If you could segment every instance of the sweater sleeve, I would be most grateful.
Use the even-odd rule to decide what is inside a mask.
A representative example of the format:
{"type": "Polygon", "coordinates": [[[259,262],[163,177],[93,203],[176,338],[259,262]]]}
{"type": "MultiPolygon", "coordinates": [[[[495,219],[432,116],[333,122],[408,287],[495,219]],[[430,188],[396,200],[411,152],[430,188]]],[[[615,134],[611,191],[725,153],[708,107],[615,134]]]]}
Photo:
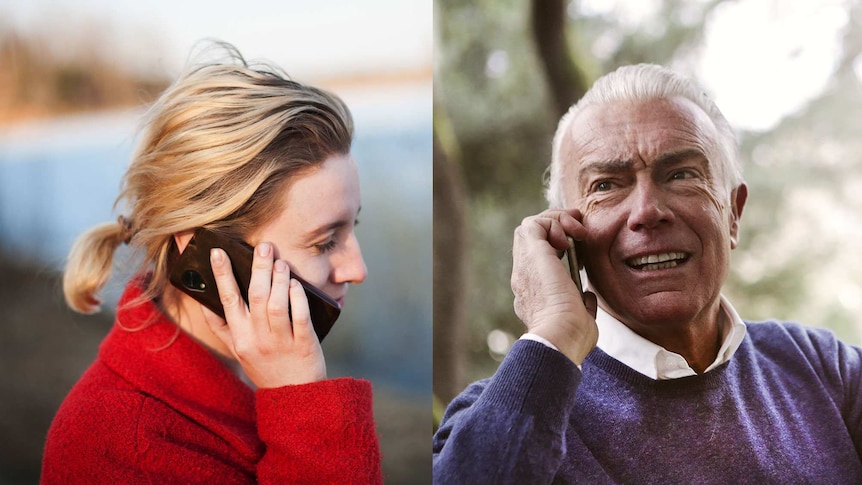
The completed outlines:
{"type": "Polygon", "coordinates": [[[447,484],[466,483],[551,483],[565,454],[565,437],[576,390],[581,378],[581,371],[562,354],[534,341],[521,340],[516,342],[492,378],[472,384],[448,406],[433,443],[433,470],[435,483],[447,484]]]}
{"type": "Polygon", "coordinates": [[[844,394],[842,413],[858,455],[862,458],[862,349],[837,341],[838,350],[835,354],[843,386],[844,394]]]}
{"type": "MultiPolygon", "coordinates": [[[[858,456],[862,459],[862,348],[846,344],[838,339],[831,330],[805,327],[791,323],[784,323],[779,327],[791,336],[797,347],[829,393],[833,402],[840,411],[858,456]]],[[[779,342],[784,340],[772,339],[779,342]]]]}
{"type": "Polygon", "coordinates": [[[258,483],[318,483],[367,484],[382,483],[380,454],[373,418],[371,385],[368,381],[349,378],[337,378],[309,384],[256,390],[256,401],[258,432],[266,447],[266,451],[257,468],[258,483]]]}

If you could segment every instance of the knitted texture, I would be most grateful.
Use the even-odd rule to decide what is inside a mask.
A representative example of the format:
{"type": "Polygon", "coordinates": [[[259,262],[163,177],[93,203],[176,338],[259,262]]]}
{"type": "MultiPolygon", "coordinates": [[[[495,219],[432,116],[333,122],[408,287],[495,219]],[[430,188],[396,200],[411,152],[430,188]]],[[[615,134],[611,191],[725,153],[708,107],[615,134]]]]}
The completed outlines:
{"type": "Polygon", "coordinates": [[[373,419],[371,386],[367,381],[348,378],[333,379],[309,384],[253,391],[210,352],[181,331],[150,302],[132,306],[125,306],[140,295],[140,288],[132,282],[122,297],[116,324],[101,345],[97,359],[70,392],[57,413],[47,436],[42,470],[41,483],[381,483],[380,457],[373,419]]]}
{"type": "Polygon", "coordinates": [[[781,322],[748,323],[748,334],[733,359],[707,374],[660,382],[646,377],[595,348],[585,361],[582,372],[563,355],[537,342],[518,340],[493,377],[471,385],[449,405],[434,441],[434,483],[699,483],[862,483],[862,466],[858,451],[862,445],[862,350],[837,341],[830,332],[781,322]]]}

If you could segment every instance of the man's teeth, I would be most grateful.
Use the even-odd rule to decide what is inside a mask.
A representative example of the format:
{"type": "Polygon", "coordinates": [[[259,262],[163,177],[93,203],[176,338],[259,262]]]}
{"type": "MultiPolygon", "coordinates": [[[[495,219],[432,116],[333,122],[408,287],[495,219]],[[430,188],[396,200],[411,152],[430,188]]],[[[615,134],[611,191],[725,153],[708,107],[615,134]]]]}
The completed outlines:
{"type": "Polygon", "coordinates": [[[669,253],[655,254],[631,259],[627,261],[630,266],[640,270],[654,270],[671,268],[676,266],[687,257],[686,253],[678,252],[671,252],[669,253]]]}

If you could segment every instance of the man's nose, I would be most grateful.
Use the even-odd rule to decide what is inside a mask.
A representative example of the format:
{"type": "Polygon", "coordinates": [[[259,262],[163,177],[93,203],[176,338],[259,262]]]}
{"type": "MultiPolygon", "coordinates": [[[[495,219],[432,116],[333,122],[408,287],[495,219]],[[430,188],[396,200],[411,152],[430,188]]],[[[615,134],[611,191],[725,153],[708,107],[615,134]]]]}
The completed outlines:
{"type": "Polygon", "coordinates": [[[647,182],[639,182],[629,197],[631,205],[628,220],[628,226],[630,230],[635,231],[646,229],[652,229],[664,223],[672,223],[675,217],[673,212],[667,205],[667,196],[653,181],[647,182]]]}
{"type": "Polygon", "coordinates": [[[341,256],[335,263],[333,274],[334,282],[339,284],[346,283],[358,284],[363,282],[367,276],[367,268],[363,259],[359,243],[355,236],[351,235],[346,247],[341,256]]]}

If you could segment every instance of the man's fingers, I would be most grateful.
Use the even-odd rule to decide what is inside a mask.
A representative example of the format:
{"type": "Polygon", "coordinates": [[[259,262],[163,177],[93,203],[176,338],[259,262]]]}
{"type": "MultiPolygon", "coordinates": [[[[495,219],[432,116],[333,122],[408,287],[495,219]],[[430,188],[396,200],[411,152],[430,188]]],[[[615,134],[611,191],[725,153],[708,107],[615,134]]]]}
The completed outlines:
{"type": "MultiPolygon", "coordinates": [[[[568,246],[567,236],[571,236],[576,240],[586,240],[587,233],[586,229],[570,212],[559,210],[547,210],[537,215],[525,218],[516,230],[516,235],[529,239],[545,240],[555,249],[559,251],[565,250],[568,246]]],[[[573,212],[580,216],[576,208],[573,212]]]]}
{"type": "Polygon", "coordinates": [[[577,240],[582,240],[586,238],[587,234],[586,230],[582,223],[583,217],[581,213],[578,209],[568,209],[564,210],[558,209],[550,209],[538,214],[538,216],[552,219],[558,221],[566,233],[577,240]]]}
{"type": "Polygon", "coordinates": [[[520,236],[525,242],[536,241],[548,242],[555,250],[560,251],[564,250],[568,247],[568,243],[566,231],[558,221],[554,219],[541,217],[537,217],[524,221],[520,227],[516,230],[516,236],[520,236]]]}

